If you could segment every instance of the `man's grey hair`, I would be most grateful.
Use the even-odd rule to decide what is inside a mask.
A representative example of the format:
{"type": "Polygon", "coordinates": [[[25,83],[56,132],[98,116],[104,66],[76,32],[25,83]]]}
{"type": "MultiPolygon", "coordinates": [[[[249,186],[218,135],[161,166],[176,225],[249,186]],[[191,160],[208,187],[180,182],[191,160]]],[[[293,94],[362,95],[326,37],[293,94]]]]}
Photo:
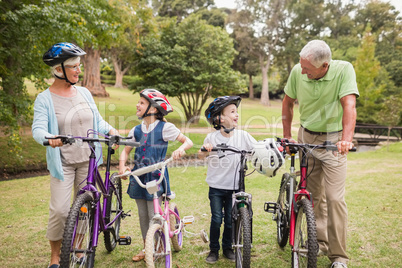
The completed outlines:
{"type": "Polygon", "coordinates": [[[302,58],[307,60],[318,69],[323,63],[327,63],[329,64],[331,60],[331,52],[330,48],[327,43],[321,40],[312,40],[305,45],[299,54],[301,59],[302,58]]]}

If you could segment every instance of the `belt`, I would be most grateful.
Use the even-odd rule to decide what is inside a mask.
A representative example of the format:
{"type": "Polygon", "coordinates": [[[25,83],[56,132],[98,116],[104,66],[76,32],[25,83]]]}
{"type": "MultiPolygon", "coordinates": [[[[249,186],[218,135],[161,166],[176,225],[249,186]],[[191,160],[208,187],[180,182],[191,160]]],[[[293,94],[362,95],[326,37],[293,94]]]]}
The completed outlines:
{"type": "Polygon", "coordinates": [[[301,126],[304,130],[305,131],[310,134],[315,135],[322,135],[335,134],[341,132],[342,130],[331,132],[317,132],[309,130],[306,128],[302,126],[301,126]]]}

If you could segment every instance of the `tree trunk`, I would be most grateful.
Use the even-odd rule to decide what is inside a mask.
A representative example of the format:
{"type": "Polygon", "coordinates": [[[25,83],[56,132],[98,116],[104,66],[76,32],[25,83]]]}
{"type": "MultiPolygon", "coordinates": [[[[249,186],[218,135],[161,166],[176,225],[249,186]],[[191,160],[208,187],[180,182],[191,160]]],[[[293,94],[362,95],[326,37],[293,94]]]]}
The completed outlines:
{"type": "Polygon", "coordinates": [[[264,62],[261,58],[260,60],[260,64],[262,73],[262,88],[260,101],[262,105],[269,106],[270,106],[269,94],[268,75],[268,71],[270,66],[270,62],[269,55],[268,56],[267,62],[265,65],[264,62]]]}
{"type": "Polygon", "coordinates": [[[124,75],[128,70],[130,66],[127,66],[123,71],[122,69],[122,65],[123,65],[116,55],[112,55],[111,59],[112,59],[113,64],[116,76],[115,84],[114,87],[119,88],[123,88],[123,77],[124,75]]]}
{"type": "Polygon", "coordinates": [[[249,75],[249,99],[254,99],[254,93],[253,82],[252,75],[249,75]]]}
{"type": "Polygon", "coordinates": [[[82,86],[87,88],[91,92],[93,96],[105,97],[109,97],[109,95],[106,91],[104,86],[101,84],[100,71],[100,56],[101,52],[100,49],[95,50],[91,47],[85,46],[86,55],[82,57],[84,66],[84,76],[82,86]]]}

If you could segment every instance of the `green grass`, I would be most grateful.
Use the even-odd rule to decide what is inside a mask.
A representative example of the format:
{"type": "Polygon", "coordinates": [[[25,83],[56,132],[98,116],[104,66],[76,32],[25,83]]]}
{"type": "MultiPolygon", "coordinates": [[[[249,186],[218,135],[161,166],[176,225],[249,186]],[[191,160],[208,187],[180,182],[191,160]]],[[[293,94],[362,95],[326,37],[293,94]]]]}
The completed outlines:
{"type": "MultiPolygon", "coordinates": [[[[402,256],[400,249],[402,245],[402,225],[401,221],[402,209],[400,202],[402,170],[402,143],[391,144],[389,152],[384,148],[374,151],[349,154],[346,196],[348,207],[348,253],[351,259],[348,267],[399,267],[402,256]]],[[[4,230],[0,235],[0,262],[3,267],[45,267],[48,263],[50,254],[49,245],[45,236],[48,216],[49,188],[49,176],[0,182],[0,186],[2,190],[0,223],[4,230]]],[[[253,194],[253,234],[252,267],[290,267],[290,249],[287,245],[283,251],[276,245],[276,228],[271,216],[263,210],[264,202],[276,200],[280,181],[280,173],[274,178],[267,178],[255,172],[246,179],[246,190],[253,194]]],[[[208,187],[205,181],[206,167],[202,165],[189,167],[173,167],[169,169],[172,188],[176,193],[176,202],[182,216],[191,215],[195,216],[195,222],[186,228],[191,233],[198,234],[201,229],[209,230],[210,214],[208,196],[208,187]]],[[[135,202],[124,193],[124,208],[132,210],[132,216],[125,219],[122,225],[122,235],[131,235],[133,245],[117,247],[112,253],[107,253],[103,245],[103,238],[100,239],[96,257],[96,267],[146,267],[144,263],[132,263],[130,258],[141,249],[142,244],[135,202]]],[[[208,244],[203,243],[199,235],[190,235],[185,237],[183,251],[173,254],[174,267],[208,267],[205,260],[208,249],[208,244]]],[[[221,258],[215,267],[234,267],[227,259],[221,258]]],[[[318,260],[318,267],[328,268],[331,262],[325,257],[318,260]]],[[[123,181],[123,188],[127,188],[127,181],[123,181]]]]}

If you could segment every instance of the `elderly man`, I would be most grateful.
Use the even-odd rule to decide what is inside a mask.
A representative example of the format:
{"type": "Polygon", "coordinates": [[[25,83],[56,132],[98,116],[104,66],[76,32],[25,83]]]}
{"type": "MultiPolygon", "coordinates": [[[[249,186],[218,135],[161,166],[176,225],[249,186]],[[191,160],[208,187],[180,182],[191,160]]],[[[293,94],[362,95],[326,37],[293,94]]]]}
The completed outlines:
{"type": "Polygon", "coordinates": [[[348,257],[346,253],[347,211],[345,199],[346,164],[348,151],[353,147],[352,141],[356,119],[356,99],[359,95],[356,82],[356,75],[352,65],[347,61],[331,60],[331,50],[325,42],[320,40],[312,40],[300,51],[300,62],[292,69],[285,88],[285,95],[282,105],[282,113],[283,133],[284,137],[294,142],[291,131],[294,104],[297,99],[299,106],[301,126],[298,133],[298,143],[321,144],[326,141],[331,141],[337,145],[339,154],[323,151],[315,151],[308,161],[309,173],[307,189],[312,193],[317,227],[317,237],[319,244],[319,255],[327,255],[332,263],[331,268],[347,267],[348,257]]]}

